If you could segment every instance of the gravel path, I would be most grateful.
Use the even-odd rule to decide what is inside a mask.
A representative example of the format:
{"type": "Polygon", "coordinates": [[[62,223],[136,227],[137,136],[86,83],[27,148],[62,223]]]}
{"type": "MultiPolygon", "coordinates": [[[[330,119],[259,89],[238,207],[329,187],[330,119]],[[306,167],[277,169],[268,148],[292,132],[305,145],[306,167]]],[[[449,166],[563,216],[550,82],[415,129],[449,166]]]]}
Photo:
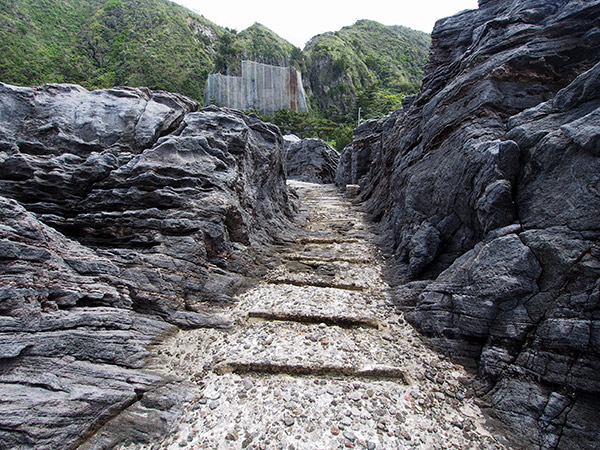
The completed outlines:
{"type": "Polygon", "coordinates": [[[234,318],[235,324],[231,330],[204,329],[180,332],[160,346],[153,366],[155,370],[186,378],[202,387],[202,394],[191,403],[179,420],[177,431],[160,443],[140,448],[247,449],[404,449],[505,449],[484,426],[485,420],[479,409],[466,394],[472,379],[464,369],[429,349],[387,300],[376,250],[370,243],[368,230],[359,211],[337,193],[334,187],[290,182],[299,192],[308,217],[304,236],[295,245],[281,251],[282,265],[271,272],[261,284],[240,296],[239,301],[225,312],[234,318]]]}

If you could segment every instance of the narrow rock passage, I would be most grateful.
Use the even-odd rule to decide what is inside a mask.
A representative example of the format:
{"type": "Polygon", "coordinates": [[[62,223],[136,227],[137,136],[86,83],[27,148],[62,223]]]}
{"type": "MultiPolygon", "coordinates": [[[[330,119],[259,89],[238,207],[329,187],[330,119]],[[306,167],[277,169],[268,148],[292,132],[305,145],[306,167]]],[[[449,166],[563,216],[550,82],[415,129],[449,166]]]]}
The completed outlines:
{"type": "Polygon", "coordinates": [[[177,431],[153,448],[238,449],[393,449],[412,448],[435,449],[504,448],[483,426],[485,420],[479,409],[466,394],[471,379],[463,369],[426,347],[412,328],[387,301],[385,284],[382,280],[376,250],[369,241],[369,232],[359,211],[339,195],[333,186],[290,182],[299,192],[308,214],[305,235],[281,255],[283,264],[271,272],[261,284],[243,294],[228,312],[234,317],[235,325],[231,330],[204,329],[180,332],[159,347],[153,368],[200,383],[203,391],[180,418],[177,431]]]}

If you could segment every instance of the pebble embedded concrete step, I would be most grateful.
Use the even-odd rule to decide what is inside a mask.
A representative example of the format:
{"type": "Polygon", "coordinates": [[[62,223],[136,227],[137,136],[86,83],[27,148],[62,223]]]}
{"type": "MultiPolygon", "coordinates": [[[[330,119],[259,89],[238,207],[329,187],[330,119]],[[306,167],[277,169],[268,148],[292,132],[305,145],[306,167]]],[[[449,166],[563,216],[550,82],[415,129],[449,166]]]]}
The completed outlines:
{"type": "Polygon", "coordinates": [[[353,238],[347,238],[343,237],[337,238],[316,238],[302,238],[298,240],[298,243],[302,245],[319,245],[342,244],[349,244],[356,243],[360,242],[359,239],[353,238]]]}
{"type": "Polygon", "coordinates": [[[240,303],[249,306],[242,311],[277,311],[292,312],[300,314],[327,316],[371,317],[378,320],[382,320],[387,309],[375,307],[385,301],[381,294],[376,292],[370,292],[329,289],[311,286],[261,284],[251,291],[241,296],[240,303]]]}
{"type": "Polygon", "coordinates": [[[364,317],[342,316],[332,316],[316,314],[309,314],[296,312],[276,311],[250,311],[247,318],[254,319],[259,319],[269,321],[285,321],[309,324],[319,324],[323,323],[330,326],[333,325],[345,328],[369,328],[378,329],[383,328],[382,324],[375,319],[364,317]]]}
{"type": "Polygon", "coordinates": [[[354,284],[348,284],[317,280],[313,280],[309,279],[305,280],[298,279],[280,278],[267,280],[267,282],[271,284],[280,285],[309,286],[322,288],[326,288],[343,290],[358,291],[363,291],[367,287],[354,284]]]}
{"type": "Polygon", "coordinates": [[[300,252],[296,249],[292,249],[288,252],[283,253],[282,257],[297,257],[295,256],[312,258],[337,259],[341,261],[351,259],[368,258],[372,260],[373,258],[369,252],[363,251],[360,249],[347,249],[346,251],[341,247],[337,248],[328,248],[325,250],[316,246],[312,248],[305,248],[300,252]]]}
{"type": "Polygon", "coordinates": [[[317,287],[359,291],[368,289],[376,285],[375,279],[379,276],[379,269],[368,265],[361,265],[345,263],[334,263],[322,264],[312,267],[308,264],[304,262],[291,262],[271,271],[265,282],[273,284],[289,284],[299,286],[310,286],[317,287]]]}
{"type": "Polygon", "coordinates": [[[323,365],[297,364],[276,364],[268,362],[251,362],[247,363],[231,362],[226,362],[216,366],[213,371],[219,375],[224,375],[230,373],[241,374],[274,375],[307,376],[316,377],[348,377],[360,379],[368,379],[382,381],[388,381],[392,380],[406,385],[410,384],[410,379],[401,368],[384,366],[367,366],[358,368],[353,366],[323,365]]]}
{"type": "Polygon", "coordinates": [[[358,257],[322,257],[301,255],[297,255],[284,256],[282,259],[285,261],[291,261],[313,263],[332,263],[339,262],[353,264],[369,264],[373,262],[372,258],[358,257]]]}

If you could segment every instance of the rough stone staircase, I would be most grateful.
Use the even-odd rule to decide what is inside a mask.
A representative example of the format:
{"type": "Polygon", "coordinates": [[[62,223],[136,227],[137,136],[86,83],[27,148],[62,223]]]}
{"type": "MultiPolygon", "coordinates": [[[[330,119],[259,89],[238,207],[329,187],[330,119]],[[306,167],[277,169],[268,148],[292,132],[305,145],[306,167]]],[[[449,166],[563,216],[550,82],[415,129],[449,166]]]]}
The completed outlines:
{"type": "Polygon", "coordinates": [[[177,430],[162,442],[136,448],[257,449],[391,449],[414,448],[432,449],[505,448],[485,426],[485,418],[468,394],[471,377],[460,367],[427,347],[389,302],[386,285],[381,278],[380,258],[370,240],[370,233],[360,212],[331,186],[290,182],[300,194],[307,216],[305,234],[292,246],[282,250],[280,266],[270,272],[262,283],[242,295],[229,312],[235,319],[231,330],[209,329],[182,331],[160,346],[153,370],[186,378],[200,387],[200,392],[178,420],[177,430]]]}

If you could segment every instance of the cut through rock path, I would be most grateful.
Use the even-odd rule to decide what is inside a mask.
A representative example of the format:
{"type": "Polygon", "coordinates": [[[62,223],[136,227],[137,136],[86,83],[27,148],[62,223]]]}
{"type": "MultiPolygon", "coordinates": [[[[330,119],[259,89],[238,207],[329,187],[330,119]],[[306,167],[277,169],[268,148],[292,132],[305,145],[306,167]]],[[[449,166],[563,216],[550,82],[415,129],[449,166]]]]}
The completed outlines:
{"type": "Polygon", "coordinates": [[[360,212],[331,186],[289,182],[300,194],[307,216],[304,236],[281,253],[282,265],[270,272],[262,283],[240,296],[239,301],[225,311],[234,318],[234,325],[230,330],[205,329],[182,331],[162,344],[152,364],[152,370],[185,378],[200,385],[201,392],[180,417],[176,431],[162,442],[136,448],[255,449],[398,449],[407,448],[498,449],[505,448],[484,427],[485,417],[467,394],[471,379],[464,369],[429,349],[389,302],[376,250],[370,242],[370,233],[360,212]]]}

